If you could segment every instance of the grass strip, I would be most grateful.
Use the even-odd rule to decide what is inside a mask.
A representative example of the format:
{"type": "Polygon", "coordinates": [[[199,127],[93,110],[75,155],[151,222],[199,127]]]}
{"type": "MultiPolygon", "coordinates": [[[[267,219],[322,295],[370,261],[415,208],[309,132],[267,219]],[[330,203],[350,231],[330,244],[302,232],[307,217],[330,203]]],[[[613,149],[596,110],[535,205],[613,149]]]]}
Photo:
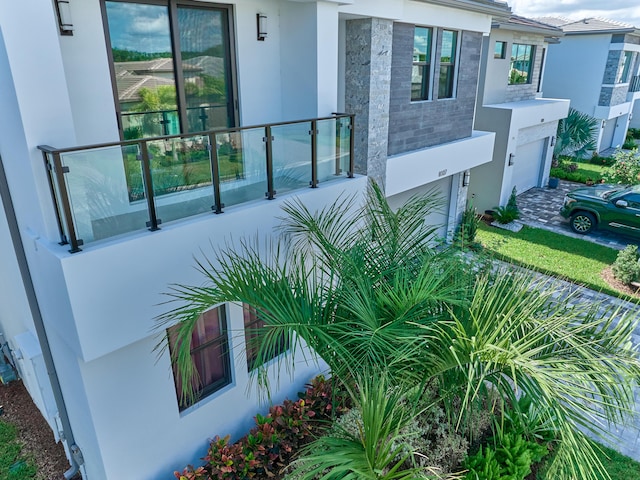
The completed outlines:
{"type": "Polygon", "coordinates": [[[0,480],[24,480],[36,477],[36,468],[33,463],[22,454],[22,447],[17,438],[16,428],[12,425],[0,420],[0,480]]]}
{"type": "Polygon", "coordinates": [[[618,250],[584,240],[577,239],[546,230],[525,226],[518,234],[481,223],[477,233],[477,239],[489,254],[496,258],[574,283],[636,303],[640,301],[612,288],[600,275],[603,269],[612,265],[616,258],[618,250]]]}

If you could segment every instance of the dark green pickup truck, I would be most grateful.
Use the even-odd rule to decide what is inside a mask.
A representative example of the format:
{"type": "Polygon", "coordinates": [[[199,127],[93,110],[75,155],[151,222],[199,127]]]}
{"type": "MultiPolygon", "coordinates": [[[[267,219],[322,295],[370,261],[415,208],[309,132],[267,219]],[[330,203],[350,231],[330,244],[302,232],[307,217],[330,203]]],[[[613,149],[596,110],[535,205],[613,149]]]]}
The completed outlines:
{"type": "Polygon", "coordinates": [[[602,184],[595,186],[575,189],[566,195],[560,213],[564,217],[569,219],[571,229],[575,232],[581,234],[586,234],[597,228],[614,232],[640,237],[640,185],[633,186],[609,185],[602,184]]]}

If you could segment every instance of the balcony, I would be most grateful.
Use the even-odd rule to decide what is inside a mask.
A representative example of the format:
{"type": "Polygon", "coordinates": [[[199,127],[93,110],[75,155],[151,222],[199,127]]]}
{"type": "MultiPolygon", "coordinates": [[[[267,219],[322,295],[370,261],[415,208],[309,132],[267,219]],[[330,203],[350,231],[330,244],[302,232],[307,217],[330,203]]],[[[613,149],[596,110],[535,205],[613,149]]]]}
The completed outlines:
{"type": "Polygon", "coordinates": [[[67,148],[40,146],[49,174],[50,186],[55,203],[61,243],[70,245],[70,253],[79,252],[82,245],[140,230],[158,230],[161,224],[209,212],[220,214],[230,207],[262,199],[273,200],[276,195],[306,188],[316,188],[319,183],[353,176],[354,115],[341,115],[323,118],[133,140],[96,145],[67,148]]]}
{"type": "Polygon", "coordinates": [[[639,92],[640,90],[640,75],[636,75],[631,78],[628,92],[630,93],[639,92]]]}

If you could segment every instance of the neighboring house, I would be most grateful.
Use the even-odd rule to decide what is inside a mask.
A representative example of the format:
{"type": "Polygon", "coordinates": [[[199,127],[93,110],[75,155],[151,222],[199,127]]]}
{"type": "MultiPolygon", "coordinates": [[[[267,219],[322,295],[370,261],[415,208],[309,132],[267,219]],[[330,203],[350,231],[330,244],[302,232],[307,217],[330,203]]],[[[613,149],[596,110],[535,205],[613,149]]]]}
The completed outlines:
{"type": "Polygon", "coordinates": [[[640,30],[633,26],[609,20],[594,18],[572,21],[560,18],[545,17],[538,20],[558,26],[565,34],[560,44],[550,45],[547,58],[544,96],[569,98],[573,108],[597,118],[601,126],[597,140],[597,152],[621,146],[624,142],[633,111],[640,109],[640,30]]]}
{"type": "Polygon", "coordinates": [[[469,192],[475,206],[480,212],[501,205],[505,205],[514,186],[519,194],[531,188],[547,185],[558,120],[566,117],[570,101],[559,99],[542,99],[545,70],[545,59],[549,44],[556,44],[563,31],[548,25],[512,14],[509,19],[495,21],[492,26],[491,34],[484,39],[483,55],[475,123],[477,129],[497,132],[492,162],[475,167],[471,173],[469,192]]]}
{"type": "MultiPolygon", "coordinates": [[[[31,0],[0,3],[0,155],[8,182],[0,183],[6,215],[0,216],[3,301],[0,305],[0,328],[25,384],[57,438],[62,438],[72,463],[88,479],[163,478],[206,453],[207,440],[216,434],[238,436],[247,430],[256,411],[263,409],[247,372],[255,363],[252,349],[245,351],[244,327],[261,325],[255,313],[234,304],[216,306],[201,317],[193,339],[193,357],[202,380],[196,403],[181,401],[168,350],[154,351],[158,342],[174,342],[173,326],[159,326],[155,318],[172,306],[162,303],[171,284],[202,284],[193,261],[245,236],[276,234],[283,201],[296,197],[312,210],[330,204],[341,195],[363,195],[370,177],[384,185],[392,206],[414,194],[436,189],[443,195],[443,213],[435,219],[443,223],[442,236],[451,233],[466,202],[465,171],[492,160],[495,133],[472,130],[482,39],[490,31],[492,18],[509,15],[506,4],[489,0],[325,0],[321,1],[237,0],[226,4],[181,0],[31,0]],[[183,133],[179,137],[139,140],[173,130],[183,133]]],[[[278,374],[275,360],[269,367],[274,402],[294,394],[320,367],[301,358],[294,376],[278,374]]]]}

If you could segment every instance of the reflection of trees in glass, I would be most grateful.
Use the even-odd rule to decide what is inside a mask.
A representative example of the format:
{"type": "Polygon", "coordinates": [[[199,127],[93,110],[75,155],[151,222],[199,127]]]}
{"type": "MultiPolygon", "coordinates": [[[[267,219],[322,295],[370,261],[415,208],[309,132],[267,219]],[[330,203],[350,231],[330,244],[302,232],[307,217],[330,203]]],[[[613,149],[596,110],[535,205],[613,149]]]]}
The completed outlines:
{"type": "Polygon", "coordinates": [[[137,51],[125,49],[115,48],[115,46],[112,50],[113,61],[116,63],[120,62],[141,61],[153,60],[159,58],[171,58],[171,52],[158,52],[154,53],[137,51]]]}

